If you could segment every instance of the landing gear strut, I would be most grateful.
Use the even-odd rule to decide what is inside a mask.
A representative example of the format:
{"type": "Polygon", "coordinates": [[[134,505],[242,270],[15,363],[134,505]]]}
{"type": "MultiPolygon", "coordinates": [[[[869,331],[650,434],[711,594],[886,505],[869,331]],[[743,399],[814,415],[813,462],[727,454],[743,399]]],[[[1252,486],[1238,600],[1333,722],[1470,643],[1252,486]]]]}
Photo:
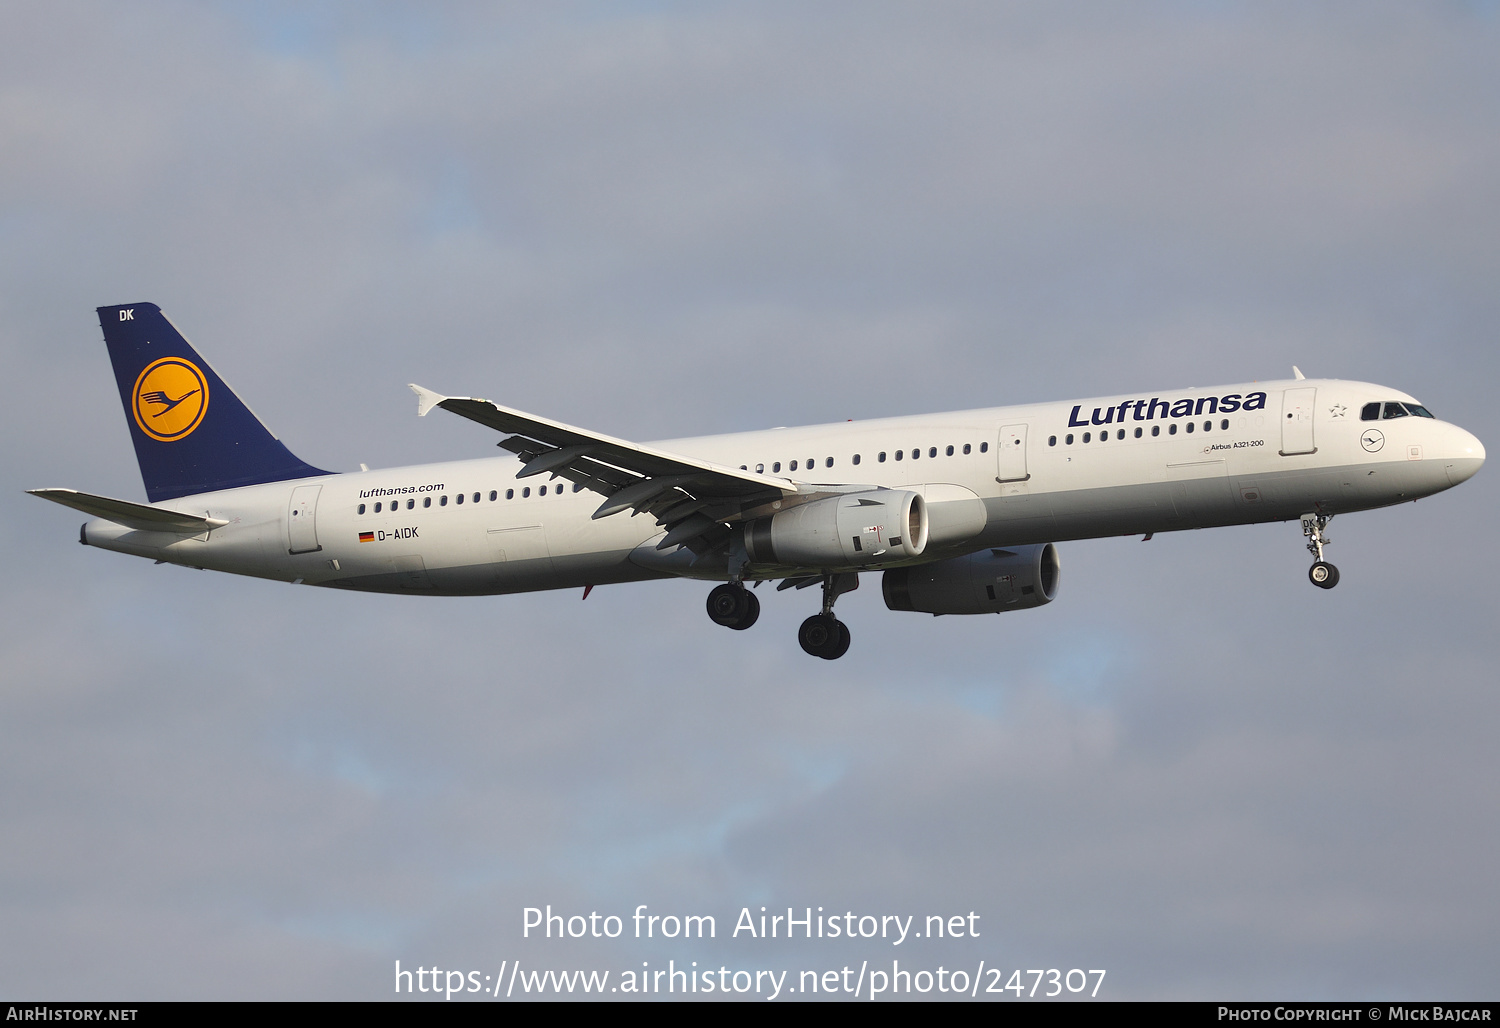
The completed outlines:
{"type": "Polygon", "coordinates": [[[1307,548],[1315,559],[1309,571],[1309,579],[1314,585],[1324,589],[1331,589],[1338,584],[1340,576],[1337,568],[1324,560],[1323,548],[1331,542],[1326,533],[1326,527],[1333,515],[1316,514],[1303,514],[1301,518],[1303,534],[1308,539],[1307,548]]]}
{"type": "Polygon", "coordinates": [[[838,596],[845,592],[853,591],[858,585],[858,575],[853,573],[839,574],[824,574],[823,579],[823,608],[821,612],[805,620],[798,630],[799,643],[808,654],[828,660],[838,659],[848,651],[852,637],[846,625],[833,616],[833,606],[838,596]]]}
{"type": "Polygon", "coordinates": [[[760,605],[757,597],[739,584],[721,584],[710,592],[707,602],[707,614],[715,623],[735,630],[744,630],[750,628],[760,616],[760,605]]]}

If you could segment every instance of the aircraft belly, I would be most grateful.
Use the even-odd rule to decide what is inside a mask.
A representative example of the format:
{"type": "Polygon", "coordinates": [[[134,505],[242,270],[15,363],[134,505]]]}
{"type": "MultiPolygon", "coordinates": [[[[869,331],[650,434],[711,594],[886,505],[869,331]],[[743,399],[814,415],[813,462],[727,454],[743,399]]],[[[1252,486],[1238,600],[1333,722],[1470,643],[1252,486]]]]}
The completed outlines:
{"type": "Polygon", "coordinates": [[[428,569],[412,561],[404,568],[392,568],[381,573],[348,575],[335,580],[313,583],[359,591],[461,596],[468,595],[495,595],[640,581],[664,576],[636,566],[629,561],[628,550],[549,559],[545,575],[537,568],[521,569],[513,573],[498,574],[494,563],[480,563],[428,569]]]}
{"type": "Polygon", "coordinates": [[[1430,495],[1450,487],[1442,462],[1413,460],[1333,467],[1311,467],[1227,476],[1223,466],[1188,469],[1192,477],[1053,492],[1047,494],[1051,516],[1029,515],[1005,497],[988,497],[989,524],[982,545],[997,546],[1290,520],[1314,510],[1335,513],[1374,508],[1430,495]]]}

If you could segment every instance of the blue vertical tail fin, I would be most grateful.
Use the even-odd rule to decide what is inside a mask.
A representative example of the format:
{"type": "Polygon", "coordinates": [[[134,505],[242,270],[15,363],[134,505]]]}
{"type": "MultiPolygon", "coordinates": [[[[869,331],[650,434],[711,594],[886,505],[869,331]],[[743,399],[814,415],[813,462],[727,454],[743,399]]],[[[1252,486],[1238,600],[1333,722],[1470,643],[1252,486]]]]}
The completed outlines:
{"type": "Polygon", "coordinates": [[[154,503],[186,495],[248,485],[330,474],[298,460],[253,414],[154,304],[139,303],[97,308],[148,497],[154,503]]]}

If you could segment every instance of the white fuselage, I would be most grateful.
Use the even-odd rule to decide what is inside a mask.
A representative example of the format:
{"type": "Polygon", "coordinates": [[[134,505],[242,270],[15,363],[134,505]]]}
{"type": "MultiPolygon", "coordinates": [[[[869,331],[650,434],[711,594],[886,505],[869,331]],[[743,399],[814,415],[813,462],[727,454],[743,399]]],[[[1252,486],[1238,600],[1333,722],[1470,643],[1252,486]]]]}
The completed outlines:
{"type": "MultiPolygon", "coordinates": [[[[1362,422],[1364,404],[1413,398],[1378,385],[1330,380],[1292,380],[671,440],[651,444],[657,449],[809,483],[899,488],[923,493],[934,529],[922,562],[991,547],[1294,519],[1306,513],[1336,514],[1418,499],[1470,478],[1485,459],[1480,441],[1455,425],[1424,416],[1362,422]]],[[[181,497],[155,506],[228,521],[199,537],[136,531],[102,519],[85,524],[82,539],[88,544],[188,566],[309,584],[389,592],[484,594],[583,586],[680,575],[724,579],[721,568],[690,568],[690,552],[655,548],[663,530],[648,516],[616,515],[592,520],[601,496],[544,475],[518,480],[519,458],[505,456],[296,480],[181,497]]],[[[782,577],[787,571],[751,567],[744,577],[782,577]]]]}

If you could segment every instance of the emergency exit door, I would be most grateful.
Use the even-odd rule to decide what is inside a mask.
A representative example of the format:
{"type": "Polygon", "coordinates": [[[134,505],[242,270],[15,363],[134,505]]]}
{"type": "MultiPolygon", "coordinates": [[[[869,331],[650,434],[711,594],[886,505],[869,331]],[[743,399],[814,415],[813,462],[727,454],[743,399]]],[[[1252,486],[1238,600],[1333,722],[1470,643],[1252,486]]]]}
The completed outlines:
{"type": "Polygon", "coordinates": [[[1024,481],[1029,478],[1026,453],[1027,445],[1027,424],[1005,426],[1001,429],[998,442],[997,459],[997,481],[1002,482],[1024,481]]]}

